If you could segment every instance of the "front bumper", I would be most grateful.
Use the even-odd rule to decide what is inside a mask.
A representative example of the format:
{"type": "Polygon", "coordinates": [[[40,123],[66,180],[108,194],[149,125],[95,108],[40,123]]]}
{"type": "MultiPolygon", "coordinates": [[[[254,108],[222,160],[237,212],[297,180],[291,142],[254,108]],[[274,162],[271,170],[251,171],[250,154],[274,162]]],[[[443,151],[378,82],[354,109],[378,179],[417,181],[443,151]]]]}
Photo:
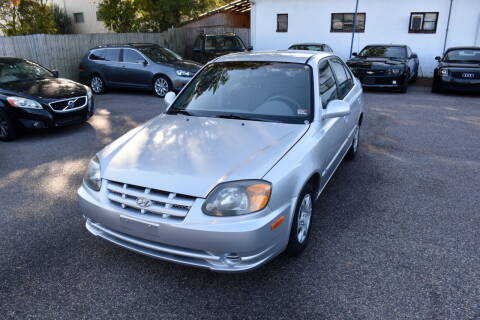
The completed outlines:
{"type": "Polygon", "coordinates": [[[172,83],[174,91],[181,91],[186,84],[193,78],[191,77],[183,77],[177,76],[173,78],[172,79],[172,83]]]}
{"type": "Polygon", "coordinates": [[[397,76],[375,76],[360,76],[358,77],[363,87],[380,88],[397,88],[403,85],[406,80],[405,76],[401,75],[397,76]]]}
{"type": "Polygon", "coordinates": [[[83,186],[78,191],[80,207],[86,220],[86,227],[92,234],[115,244],[144,255],[164,260],[221,272],[243,272],[259,267],[283,251],[288,243],[290,204],[276,210],[254,214],[249,217],[212,217],[204,215],[200,208],[204,199],[197,199],[186,217],[183,221],[161,221],[142,214],[122,209],[111,204],[101,191],[96,193],[83,186]],[[282,216],[288,219],[273,231],[270,226],[282,216]]]}
{"type": "Polygon", "coordinates": [[[437,79],[438,86],[442,90],[446,90],[466,92],[480,92],[480,79],[471,79],[473,80],[465,79],[460,79],[454,78],[450,76],[442,77],[437,79]]]}

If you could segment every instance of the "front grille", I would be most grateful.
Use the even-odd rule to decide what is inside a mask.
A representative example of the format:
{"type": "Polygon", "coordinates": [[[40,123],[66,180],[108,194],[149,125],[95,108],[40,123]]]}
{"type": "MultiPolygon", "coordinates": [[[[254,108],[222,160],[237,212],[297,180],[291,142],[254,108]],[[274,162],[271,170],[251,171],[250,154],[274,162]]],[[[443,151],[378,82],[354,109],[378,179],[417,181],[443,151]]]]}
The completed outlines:
{"type": "Polygon", "coordinates": [[[392,76],[384,77],[371,77],[368,76],[360,78],[362,84],[369,85],[393,85],[393,81],[396,80],[398,85],[399,83],[399,78],[397,77],[392,76]]]}
{"type": "Polygon", "coordinates": [[[459,71],[458,71],[456,71],[451,73],[454,78],[465,79],[480,79],[480,72],[459,71]],[[467,74],[472,75],[473,73],[473,77],[465,76],[467,74]]]}
{"type": "Polygon", "coordinates": [[[357,77],[360,76],[368,76],[381,75],[385,75],[387,70],[383,69],[384,70],[376,70],[360,68],[354,68],[354,73],[357,77]]]}
{"type": "Polygon", "coordinates": [[[72,111],[77,110],[86,106],[87,104],[87,98],[88,97],[84,96],[82,97],[78,97],[60,100],[49,103],[49,105],[52,109],[53,111],[58,112],[68,112],[72,111]]]}
{"type": "Polygon", "coordinates": [[[194,197],[137,186],[118,182],[108,181],[106,187],[108,192],[107,197],[111,203],[124,210],[136,213],[159,216],[166,219],[179,219],[183,220],[188,213],[195,200],[194,197]]]}

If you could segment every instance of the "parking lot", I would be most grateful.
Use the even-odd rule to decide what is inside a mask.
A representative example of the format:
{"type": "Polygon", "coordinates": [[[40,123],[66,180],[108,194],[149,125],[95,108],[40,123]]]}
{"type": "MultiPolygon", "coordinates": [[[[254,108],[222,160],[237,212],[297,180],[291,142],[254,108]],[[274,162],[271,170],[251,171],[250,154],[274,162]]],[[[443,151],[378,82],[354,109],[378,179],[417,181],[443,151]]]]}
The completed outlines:
{"type": "Polygon", "coordinates": [[[77,205],[76,193],[89,160],[98,150],[124,133],[160,113],[164,108],[162,100],[141,92],[112,92],[96,97],[97,113],[86,124],[64,129],[27,134],[15,142],[0,144],[0,277],[0,318],[88,319],[115,318],[141,319],[200,318],[272,318],[401,319],[418,317],[428,319],[480,319],[480,199],[478,195],[480,176],[480,102],[478,95],[431,94],[428,87],[412,86],[407,95],[387,92],[369,91],[365,93],[366,111],[359,154],[356,160],[342,165],[320,198],[309,246],[299,258],[288,259],[282,255],[256,271],[235,275],[219,274],[156,260],[133,253],[96,238],[87,232],[77,205]]]}

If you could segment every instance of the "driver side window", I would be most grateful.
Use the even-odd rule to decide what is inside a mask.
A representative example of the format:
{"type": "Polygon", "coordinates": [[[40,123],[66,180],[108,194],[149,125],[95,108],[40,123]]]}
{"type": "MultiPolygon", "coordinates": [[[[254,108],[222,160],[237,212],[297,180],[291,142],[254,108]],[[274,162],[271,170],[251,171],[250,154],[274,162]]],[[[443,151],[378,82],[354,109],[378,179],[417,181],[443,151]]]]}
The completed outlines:
{"type": "Polygon", "coordinates": [[[319,90],[322,102],[322,107],[325,109],[330,101],[338,99],[336,83],[331,69],[327,61],[325,59],[319,63],[319,90]]]}

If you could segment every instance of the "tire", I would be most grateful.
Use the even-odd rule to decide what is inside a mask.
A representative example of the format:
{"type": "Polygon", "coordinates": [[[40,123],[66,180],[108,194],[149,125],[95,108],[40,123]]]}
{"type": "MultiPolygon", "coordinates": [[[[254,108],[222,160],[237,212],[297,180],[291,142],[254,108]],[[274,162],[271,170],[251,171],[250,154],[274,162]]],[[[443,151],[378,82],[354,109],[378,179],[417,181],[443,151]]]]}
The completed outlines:
{"type": "Polygon", "coordinates": [[[414,75],[412,79],[411,78],[411,83],[415,83],[417,81],[418,75],[418,70],[414,75]]]}
{"type": "Polygon", "coordinates": [[[434,79],[432,85],[431,92],[434,93],[440,93],[441,91],[441,89],[439,85],[437,80],[434,79]]]}
{"type": "Polygon", "coordinates": [[[4,112],[0,110],[0,141],[11,141],[17,138],[18,134],[18,128],[15,122],[4,112]]]}
{"type": "Polygon", "coordinates": [[[93,92],[93,93],[97,94],[101,94],[105,92],[106,91],[106,87],[105,83],[103,79],[100,75],[96,74],[93,74],[90,79],[90,81],[89,85],[93,92]]]}
{"type": "Polygon", "coordinates": [[[356,128],[355,128],[353,140],[351,145],[346,155],[346,159],[349,160],[354,160],[358,151],[358,147],[360,138],[360,125],[357,124],[356,128]]]}
{"type": "Polygon", "coordinates": [[[289,238],[289,242],[287,246],[286,253],[291,256],[297,256],[304,250],[308,242],[312,223],[312,218],[314,211],[315,203],[314,205],[315,197],[314,188],[308,183],[302,190],[299,196],[293,219],[289,238]]]}
{"type": "Polygon", "coordinates": [[[408,90],[408,81],[409,80],[405,79],[405,83],[400,86],[398,90],[399,90],[400,93],[406,93],[408,90]]]}
{"type": "Polygon", "coordinates": [[[167,77],[163,76],[159,76],[154,79],[153,84],[153,90],[155,95],[161,98],[164,98],[166,94],[170,91],[172,91],[172,86],[171,82],[167,77]]]}

